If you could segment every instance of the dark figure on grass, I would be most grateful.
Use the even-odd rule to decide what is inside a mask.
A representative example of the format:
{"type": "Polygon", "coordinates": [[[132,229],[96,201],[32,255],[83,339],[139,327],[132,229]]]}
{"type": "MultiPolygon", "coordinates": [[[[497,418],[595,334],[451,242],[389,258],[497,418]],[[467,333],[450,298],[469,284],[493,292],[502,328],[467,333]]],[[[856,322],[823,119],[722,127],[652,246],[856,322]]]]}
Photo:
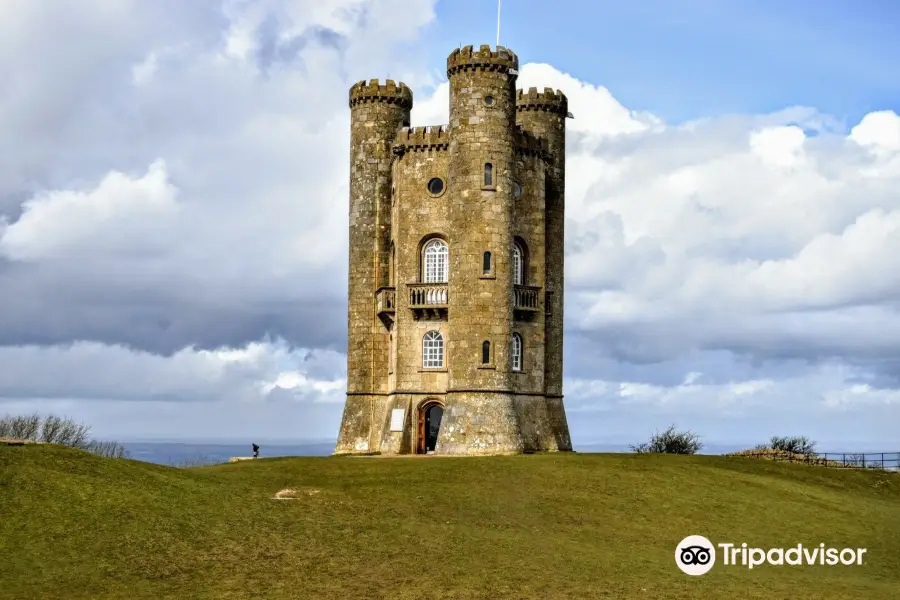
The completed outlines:
{"type": "Polygon", "coordinates": [[[252,446],[253,450],[253,458],[258,458],[259,456],[259,446],[253,442],[252,446]]]}

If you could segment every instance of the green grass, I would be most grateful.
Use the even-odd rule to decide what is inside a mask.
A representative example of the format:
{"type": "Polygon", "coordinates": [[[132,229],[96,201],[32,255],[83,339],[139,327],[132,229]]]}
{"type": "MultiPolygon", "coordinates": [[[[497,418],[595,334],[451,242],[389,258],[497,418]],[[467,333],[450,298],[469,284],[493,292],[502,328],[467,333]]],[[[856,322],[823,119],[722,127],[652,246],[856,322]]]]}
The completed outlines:
{"type": "Polygon", "coordinates": [[[707,599],[896,598],[900,583],[900,474],[821,468],[726,457],[579,454],[478,458],[285,458],[185,469],[100,457],[58,446],[0,447],[0,599],[207,599],[456,598],[465,600],[514,598],[707,599]],[[688,534],[767,548],[798,544],[869,548],[863,566],[722,567],[720,554],[712,571],[700,578],[683,575],[674,564],[675,545],[688,534]],[[275,492],[286,487],[318,491],[285,501],[271,500],[275,492]]]}

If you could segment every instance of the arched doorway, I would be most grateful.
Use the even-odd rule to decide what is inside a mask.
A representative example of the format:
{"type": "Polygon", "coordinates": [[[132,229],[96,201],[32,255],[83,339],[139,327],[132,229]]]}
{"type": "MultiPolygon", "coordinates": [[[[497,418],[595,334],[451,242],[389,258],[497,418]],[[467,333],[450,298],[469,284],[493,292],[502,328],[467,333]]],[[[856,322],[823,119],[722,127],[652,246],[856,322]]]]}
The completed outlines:
{"type": "Polygon", "coordinates": [[[444,409],[443,404],[437,400],[427,400],[420,406],[418,418],[417,453],[422,454],[426,454],[434,451],[438,437],[439,431],[444,409]]]}

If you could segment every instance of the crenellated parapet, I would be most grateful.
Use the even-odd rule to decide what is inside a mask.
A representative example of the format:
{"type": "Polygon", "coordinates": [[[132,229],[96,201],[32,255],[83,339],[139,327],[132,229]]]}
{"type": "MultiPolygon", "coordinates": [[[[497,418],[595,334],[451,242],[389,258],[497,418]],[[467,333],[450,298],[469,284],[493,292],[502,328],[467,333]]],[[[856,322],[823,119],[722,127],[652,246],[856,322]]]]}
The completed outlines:
{"type": "Polygon", "coordinates": [[[521,155],[538,157],[544,160],[549,160],[550,156],[548,144],[545,140],[537,137],[532,133],[523,129],[517,125],[514,135],[514,140],[516,152],[521,155]]]}
{"type": "Polygon", "coordinates": [[[394,80],[387,79],[383,85],[378,79],[372,79],[367,82],[363,80],[356,83],[350,88],[349,97],[350,108],[362,103],[380,103],[395,104],[406,109],[411,109],[413,102],[413,95],[411,89],[404,83],[397,84],[394,80]]]}
{"type": "Polygon", "coordinates": [[[408,152],[432,150],[440,151],[449,149],[450,139],[449,127],[445,125],[436,125],[421,127],[404,127],[398,130],[394,138],[393,153],[400,156],[408,152]]]}
{"type": "Polygon", "coordinates": [[[554,91],[551,87],[544,88],[544,92],[538,92],[537,87],[532,87],[527,90],[518,90],[516,98],[516,111],[544,111],[558,114],[564,117],[568,114],[567,98],[560,90],[554,91]]]}
{"type": "Polygon", "coordinates": [[[447,74],[449,78],[457,72],[469,70],[481,70],[508,73],[511,69],[517,72],[519,64],[517,54],[499,45],[492,51],[490,45],[481,45],[478,51],[469,45],[459,49],[454,50],[447,59],[447,74]]]}

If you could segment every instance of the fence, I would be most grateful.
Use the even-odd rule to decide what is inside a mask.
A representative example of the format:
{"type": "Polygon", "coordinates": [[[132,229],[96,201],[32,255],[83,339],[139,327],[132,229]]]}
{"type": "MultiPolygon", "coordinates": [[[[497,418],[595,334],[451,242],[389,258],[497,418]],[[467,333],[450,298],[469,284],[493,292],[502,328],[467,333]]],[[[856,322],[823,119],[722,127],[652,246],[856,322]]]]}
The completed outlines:
{"type": "Polygon", "coordinates": [[[768,450],[764,451],[746,451],[729,455],[736,456],[795,463],[800,463],[837,468],[865,468],[900,471],[900,452],[868,453],[818,453],[802,454],[768,450]]]}

